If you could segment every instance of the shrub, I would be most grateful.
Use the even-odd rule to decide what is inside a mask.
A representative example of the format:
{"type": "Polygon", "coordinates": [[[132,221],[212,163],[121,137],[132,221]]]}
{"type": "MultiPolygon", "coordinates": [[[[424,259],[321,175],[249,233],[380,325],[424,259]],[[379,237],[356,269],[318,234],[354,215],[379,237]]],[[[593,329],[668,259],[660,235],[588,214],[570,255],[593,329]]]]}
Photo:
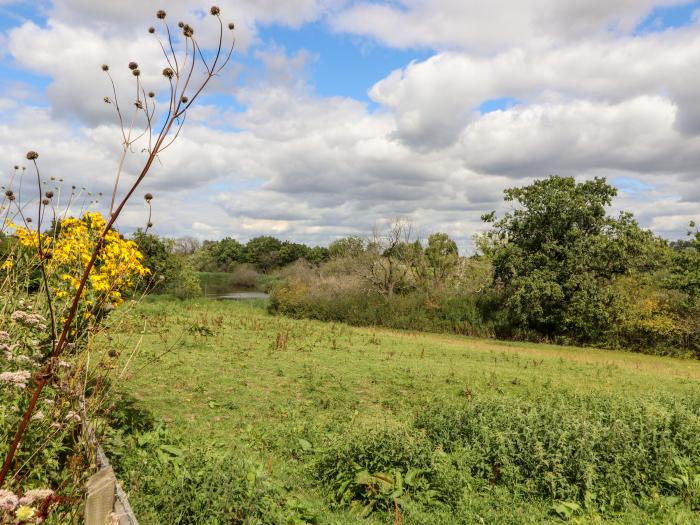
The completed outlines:
{"type": "Polygon", "coordinates": [[[415,426],[423,430],[433,445],[444,449],[469,475],[495,485],[502,485],[528,496],[547,500],[575,502],[588,508],[616,510],[628,505],[638,505],[660,493],[672,493],[673,489],[663,481],[679,476],[678,462],[688,465],[696,464],[700,453],[700,400],[696,398],[683,403],[676,400],[640,403],[601,396],[557,393],[534,402],[495,398],[485,398],[462,404],[438,403],[424,410],[416,419],[415,426]]]}
{"type": "Polygon", "coordinates": [[[141,523],[198,524],[247,524],[316,523],[315,512],[306,505],[287,495],[271,481],[263,464],[247,459],[246,453],[219,450],[198,445],[189,446],[160,425],[152,430],[131,435],[118,432],[110,437],[109,450],[118,474],[130,496],[130,502],[141,523]]]}

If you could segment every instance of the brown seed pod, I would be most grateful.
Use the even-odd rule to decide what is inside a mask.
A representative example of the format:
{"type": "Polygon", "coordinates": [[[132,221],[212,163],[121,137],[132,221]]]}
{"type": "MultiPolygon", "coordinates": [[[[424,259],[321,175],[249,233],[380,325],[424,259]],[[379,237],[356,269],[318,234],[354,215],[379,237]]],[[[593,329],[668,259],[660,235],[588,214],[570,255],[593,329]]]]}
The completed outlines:
{"type": "Polygon", "coordinates": [[[194,29],[190,26],[191,25],[185,24],[183,28],[183,35],[188,38],[193,36],[194,29]]]}
{"type": "Polygon", "coordinates": [[[6,190],[5,192],[5,196],[9,198],[14,196],[14,194],[12,190],[6,190]]]}
{"type": "Polygon", "coordinates": [[[141,109],[144,107],[142,102],[143,101],[137,100],[134,104],[136,108],[141,109]]]}
{"type": "Polygon", "coordinates": [[[54,195],[55,194],[51,191],[47,191],[45,194],[45,197],[49,199],[51,199],[54,195]]]}
{"type": "Polygon", "coordinates": [[[42,204],[46,206],[47,205],[50,203],[49,199],[46,198],[42,200],[42,204]]]}
{"type": "Polygon", "coordinates": [[[15,165],[14,168],[14,170],[19,170],[19,166],[17,165],[15,165]]]}
{"type": "Polygon", "coordinates": [[[149,228],[153,227],[153,223],[152,222],[148,222],[147,225],[148,229],[149,228]]]}
{"type": "Polygon", "coordinates": [[[119,355],[117,351],[113,349],[110,349],[108,352],[109,357],[114,358],[118,356],[119,355]]]}
{"type": "Polygon", "coordinates": [[[165,19],[166,15],[166,12],[163,10],[158,10],[156,14],[156,17],[159,19],[165,19]]]}
{"type": "Polygon", "coordinates": [[[144,196],[144,200],[145,198],[146,202],[150,202],[153,198],[153,195],[151,193],[146,193],[144,196]]]}
{"type": "Polygon", "coordinates": [[[103,71],[107,71],[109,70],[109,66],[107,64],[103,64],[101,67],[103,71]]]}
{"type": "Polygon", "coordinates": [[[151,26],[151,27],[148,28],[148,32],[151,34],[155,33],[155,28],[151,26]]]}
{"type": "Polygon", "coordinates": [[[134,69],[133,71],[132,69],[132,74],[137,77],[140,76],[140,70],[138,69],[134,69]]]}
{"type": "Polygon", "coordinates": [[[150,98],[154,98],[155,97],[155,93],[152,91],[151,90],[148,94],[149,99],[150,98]]]}
{"type": "Polygon", "coordinates": [[[184,104],[186,104],[188,101],[188,97],[186,96],[182,96],[181,98],[181,102],[184,104]]]}
{"type": "Polygon", "coordinates": [[[34,151],[30,151],[26,154],[26,158],[29,160],[36,160],[39,156],[40,155],[36,152],[34,151]]]}
{"type": "Polygon", "coordinates": [[[180,21],[179,23],[178,21],[178,26],[179,28],[183,28],[185,24],[183,23],[185,22],[180,21]]]}
{"type": "Polygon", "coordinates": [[[235,29],[235,25],[234,23],[230,23],[229,22],[228,27],[230,30],[234,30],[235,29]]]}
{"type": "Polygon", "coordinates": [[[171,68],[167,67],[163,70],[162,74],[166,77],[170,79],[173,78],[174,74],[173,70],[171,68]]]}
{"type": "Polygon", "coordinates": [[[128,67],[132,70],[136,70],[138,68],[138,64],[137,63],[132,61],[133,62],[129,62],[128,67]]]}
{"type": "Polygon", "coordinates": [[[210,14],[214,16],[218,16],[220,14],[220,10],[218,6],[212,6],[210,9],[210,14]]]}
{"type": "Polygon", "coordinates": [[[110,101],[109,97],[105,96],[103,99],[103,100],[106,104],[110,104],[111,103],[111,99],[110,101]]]}
{"type": "Polygon", "coordinates": [[[31,223],[32,222],[32,218],[31,217],[27,217],[26,219],[27,223],[31,223]]]}

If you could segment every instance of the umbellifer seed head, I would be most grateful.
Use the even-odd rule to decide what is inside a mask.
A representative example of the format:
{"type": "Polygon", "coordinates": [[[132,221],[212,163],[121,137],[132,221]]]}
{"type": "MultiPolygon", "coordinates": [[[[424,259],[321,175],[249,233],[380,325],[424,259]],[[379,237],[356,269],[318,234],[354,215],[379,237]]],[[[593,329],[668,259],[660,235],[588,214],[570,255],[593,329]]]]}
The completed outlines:
{"type": "Polygon", "coordinates": [[[49,199],[51,199],[54,195],[55,194],[51,191],[47,191],[45,194],[45,197],[49,199]]]}
{"type": "Polygon", "coordinates": [[[19,170],[19,166],[17,165],[15,165],[14,168],[14,170],[19,170]]]}
{"type": "Polygon", "coordinates": [[[136,70],[138,68],[138,64],[137,63],[132,61],[133,62],[129,62],[128,67],[132,70],[136,70]]]}
{"type": "Polygon", "coordinates": [[[34,151],[30,151],[26,154],[26,158],[29,160],[36,160],[39,156],[40,155],[36,152],[34,151]]]}
{"type": "Polygon", "coordinates": [[[178,21],[178,26],[179,28],[183,28],[184,26],[184,22],[180,21],[179,23],[178,21]]]}
{"type": "Polygon", "coordinates": [[[26,223],[30,223],[32,222],[32,218],[31,217],[27,217],[26,221],[28,222],[26,223]]]}
{"type": "Polygon", "coordinates": [[[50,201],[48,201],[50,200],[45,198],[45,199],[42,200],[42,204],[46,206],[47,205],[48,205],[50,201]]]}
{"type": "Polygon", "coordinates": [[[186,24],[183,28],[183,35],[186,37],[192,37],[193,35],[193,29],[190,25],[186,24]]]}
{"type": "Polygon", "coordinates": [[[155,97],[155,93],[152,91],[151,90],[148,94],[149,99],[150,98],[154,98],[155,97]]]}
{"type": "Polygon", "coordinates": [[[169,79],[173,77],[174,73],[172,69],[168,67],[167,67],[163,70],[162,74],[169,79]]]}
{"type": "Polygon", "coordinates": [[[148,222],[147,225],[148,229],[149,228],[153,227],[153,223],[152,222],[148,222]]]}
{"type": "Polygon", "coordinates": [[[101,67],[103,71],[107,71],[109,70],[109,66],[107,64],[103,64],[101,67]]]}
{"type": "Polygon", "coordinates": [[[140,70],[138,69],[134,69],[132,72],[133,75],[137,77],[140,76],[140,70]]]}
{"type": "Polygon", "coordinates": [[[214,16],[216,16],[220,14],[220,10],[218,6],[212,6],[210,9],[210,14],[214,16]]]}
{"type": "Polygon", "coordinates": [[[181,101],[184,105],[185,104],[188,102],[188,97],[184,96],[181,97],[181,101]]]}
{"type": "Polygon", "coordinates": [[[5,192],[5,196],[9,198],[14,196],[14,194],[12,190],[8,190],[5,192]]]}
{"type": "Polygon", "coordinates": [[[146,193],[144,196],[144,200],[145,198],[146,202],[150,202],[153,198],[153,195],[151,193],[146,193]]]}
{"type": "Polygon", "coordinates": [[[166,15],[166,12],[163,10],[158,10],[156,14],[156,17],[159,19],[165,19],[166,15]]]}
{"type": "Polygon", "coordinates": [[[155,28],[153,27],[149,27],[148,30],[149,33],[151,34],[155,33],[155,28]]]}
{"type": "Polygon", "coordinates": [[[235,29],[235,25],[234,23],[230,23],[229,22],[228,27],[230,30],[234,30],[235,29]]]}
{"type": "Polygon", "coordinates": [[[105,96],[103,99],[103,100],[106,104],[110,104],[111,102],[109,98],[110,97],[105,96]]]}

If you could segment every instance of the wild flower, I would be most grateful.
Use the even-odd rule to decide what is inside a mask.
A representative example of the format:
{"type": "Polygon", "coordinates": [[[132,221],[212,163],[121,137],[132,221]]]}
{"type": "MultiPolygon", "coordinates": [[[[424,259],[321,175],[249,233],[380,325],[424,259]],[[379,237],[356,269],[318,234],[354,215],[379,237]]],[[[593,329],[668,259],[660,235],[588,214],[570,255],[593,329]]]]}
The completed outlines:
{"type": "Polygon", "coordinates": [[[0,488],[0,511],[8,512],[12,512],[16,509],[19,503],[19,499],[13,492],[6,490],[0,488]]]}
{"type": "Polygon", "coordinates": [[[25,505],[22,505],[16,509],[15,515],[16,519],[21,522],[23,521],[27,521],[33,518],[36,513],[35,509],[25,505]]]}
{"type": "Polygon", "coordinates": [[[31,377],[31,372],[23,370],[22,371],[10,372],[4,372],[0,373],[0,382],[6,383],[12,386],[23,389],[26,388],[26,384],[31,377]]]}
{"type": "Polygon", "coordinates": [[[54,491],[50,489],[33,489],[28,491],[24,496],[19,499],[19,504],[24,505],[31,505],[37,502],[40,502],[54,495],[54,491]]]}
{"type": "Polygon", "coordinates": [[[65,421],[72,422],[80,422],[81,418],[78,412],[72,410],[67,413],[67,414],[65,418],[65,421]]]}
{"type": "Polygon", "coordinates": [[[10,336],[8,332],[6,331],[0,331],[0,342],[9,342],[10,340],[10,336]]]}

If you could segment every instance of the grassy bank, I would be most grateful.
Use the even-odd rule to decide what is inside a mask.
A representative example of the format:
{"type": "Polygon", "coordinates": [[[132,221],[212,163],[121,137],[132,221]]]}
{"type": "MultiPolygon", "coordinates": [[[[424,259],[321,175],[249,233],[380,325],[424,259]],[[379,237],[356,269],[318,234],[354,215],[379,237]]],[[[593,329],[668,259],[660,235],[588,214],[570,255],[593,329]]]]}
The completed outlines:
{"type": "Polygon", "coordinates": [[[361,515],[370,523],[555,523],[565,519],[588,523],[693,523],[697,517],[700,479],[695,479],[700,451],[699,362],[600,350],[501,342],[453,336],[363,328],[269,316],[260,304],[200,300],[184,302],[157,299],[142,304],[110,344],[132,360],[133,376],[124,383],[125,400],[115,413],[125,428],[110,439],[111,454],[143,523],[357,523],[361,515]],[[126,351],[140,340],[139,352],[131,358],[126,351]]]}

